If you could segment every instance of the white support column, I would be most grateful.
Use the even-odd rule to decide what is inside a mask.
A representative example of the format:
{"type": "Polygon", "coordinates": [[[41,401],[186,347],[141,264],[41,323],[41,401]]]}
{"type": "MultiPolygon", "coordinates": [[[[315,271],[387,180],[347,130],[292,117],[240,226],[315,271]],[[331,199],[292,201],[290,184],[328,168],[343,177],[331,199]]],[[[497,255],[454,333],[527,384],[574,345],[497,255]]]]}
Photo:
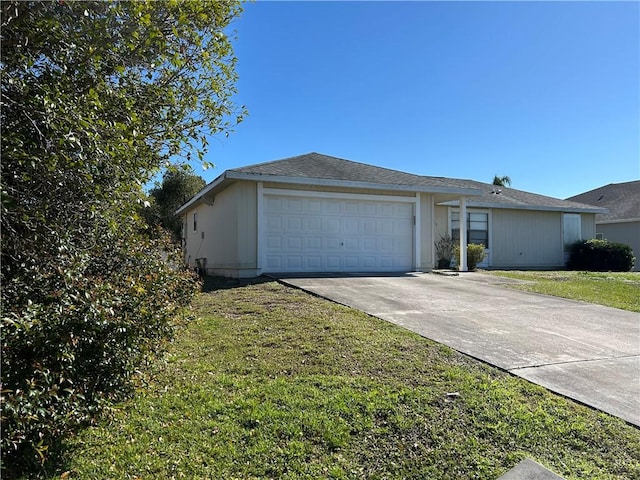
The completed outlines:
{"type": "Polygon", "coordinates": [[[435,208],[435,195],[431,193],[429,207],[430,205],[430,231],[429,236],[431,248],[431,264],[430,268],[432,269],[437,267],[437,262],[435,250],[435,235],[436,231],[435,208]]]}
{"type": "Polygon", "coordinates": [[[458,264],[459,266],[459,270],[464,272],[468,271],[467,262],[467,220],[466,197],[462,196],[460,198],[459,218],[460,238],[460,256],[458,264]]]}
{"type": "Polygon", "coordinates": [[[416,201],[414,210],[415,218],[414,226],[415,230],[415,241],[414,239],[415,247],[415,252],[414,250],[415,258],[415,267],[416,271],[420,271],[422,262],[421,255],[421,242],[422,238],[421,217],[421,193],[416,191],[416,201]]]}
{"type": "Polygon", "coordinates": [[[264,240],[264,191],[263,182],[257,182],[257,237],[256,266],[258,276],[262,273],[263,264],[264,240]]]}

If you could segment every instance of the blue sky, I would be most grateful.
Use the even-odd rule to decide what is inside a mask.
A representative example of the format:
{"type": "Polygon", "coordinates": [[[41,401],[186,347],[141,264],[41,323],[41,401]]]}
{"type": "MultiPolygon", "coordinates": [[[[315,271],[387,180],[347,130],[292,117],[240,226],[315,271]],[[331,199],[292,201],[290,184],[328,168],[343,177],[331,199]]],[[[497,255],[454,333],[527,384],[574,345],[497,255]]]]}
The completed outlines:
{"type": "Polygon", "coordinates": [[[513,187],[562,199],[607,184],[640,178],[640,2],[270,2],[245,3],[243,15],[233,23],[239,77],[236,103],[246,105],[250,114],[229,138],[212,139],[207,159],[217,166],[200,174],[209,182],[227,169],[284,158],[313,151],[417,174],[492,181],[494,174],[510,176],[513,187]]]}

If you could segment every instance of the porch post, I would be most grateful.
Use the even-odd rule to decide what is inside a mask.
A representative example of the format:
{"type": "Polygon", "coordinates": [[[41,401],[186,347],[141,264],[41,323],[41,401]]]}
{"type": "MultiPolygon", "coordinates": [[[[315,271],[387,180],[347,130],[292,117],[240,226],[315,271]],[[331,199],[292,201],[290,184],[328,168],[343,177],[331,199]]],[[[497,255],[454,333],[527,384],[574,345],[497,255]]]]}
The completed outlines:
{"type": "Polygon", "coordinates": [[[421,193],[416,191],[416,199],[414,211],[414,226],[415,232],[414,241],[415,245],[414,252],[415,257],[414,262],[416,271],[420,271],[422,266],[422,227],[421,221],[422,217],[421,208],[421,193]]]}
{"type": "Polygon", "coordinates": [[[460,198],[459,218],[460,236],[459,234],[460,244],[460,256],[458,264],[459,266],[459,270],[464,272],[468,271],[467,262],[467,220],[466,197],[462,196],[460,198]]]}

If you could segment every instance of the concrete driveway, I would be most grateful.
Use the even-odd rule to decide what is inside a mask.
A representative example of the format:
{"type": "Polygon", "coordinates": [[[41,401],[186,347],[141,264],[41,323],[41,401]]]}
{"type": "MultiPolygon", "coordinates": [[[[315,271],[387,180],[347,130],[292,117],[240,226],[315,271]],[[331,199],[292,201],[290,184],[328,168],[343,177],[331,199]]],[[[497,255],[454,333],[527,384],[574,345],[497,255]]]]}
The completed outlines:
{"type": "Polygon", "coordinates": [[[277,277],[282,281],[342,304],[350,306],[413,331],[419,334],[494,365],[547,388],[640,426],[640,314],[569,300],[518,291],[504,286],[514,281],[480,273],[470,272],[455,276],[416,273],[396,276],[323,276],[301,278],[291,276],[277,277]]]}

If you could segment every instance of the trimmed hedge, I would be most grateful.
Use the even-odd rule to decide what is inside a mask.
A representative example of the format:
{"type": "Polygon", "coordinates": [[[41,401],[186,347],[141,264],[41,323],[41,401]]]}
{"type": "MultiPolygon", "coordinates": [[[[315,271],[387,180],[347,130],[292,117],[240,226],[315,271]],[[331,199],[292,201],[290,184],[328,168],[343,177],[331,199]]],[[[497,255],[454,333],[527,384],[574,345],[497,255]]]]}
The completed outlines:
{"type": "MultiPolygon", "coordinates": [[[[467,244],[467,267],[469,271],[476,271],[477,265],[483,261],[485,257],[485,246],[482,244],[467,244]]],[[[460,255],[460,249],[459,245],[456,245],[454,255],[455,255],[456,263],[459,261],[460,255]]]]}
{"type": "Polygon", "coordinates": [[[571,246],[570,257],[566,267],[570,270],[595,271],[612,271],[625,272],[633,269],[635,260],[631,247],[625,244],[612,242],[605,240],[591,239],[577,242],[571,246]]]}

